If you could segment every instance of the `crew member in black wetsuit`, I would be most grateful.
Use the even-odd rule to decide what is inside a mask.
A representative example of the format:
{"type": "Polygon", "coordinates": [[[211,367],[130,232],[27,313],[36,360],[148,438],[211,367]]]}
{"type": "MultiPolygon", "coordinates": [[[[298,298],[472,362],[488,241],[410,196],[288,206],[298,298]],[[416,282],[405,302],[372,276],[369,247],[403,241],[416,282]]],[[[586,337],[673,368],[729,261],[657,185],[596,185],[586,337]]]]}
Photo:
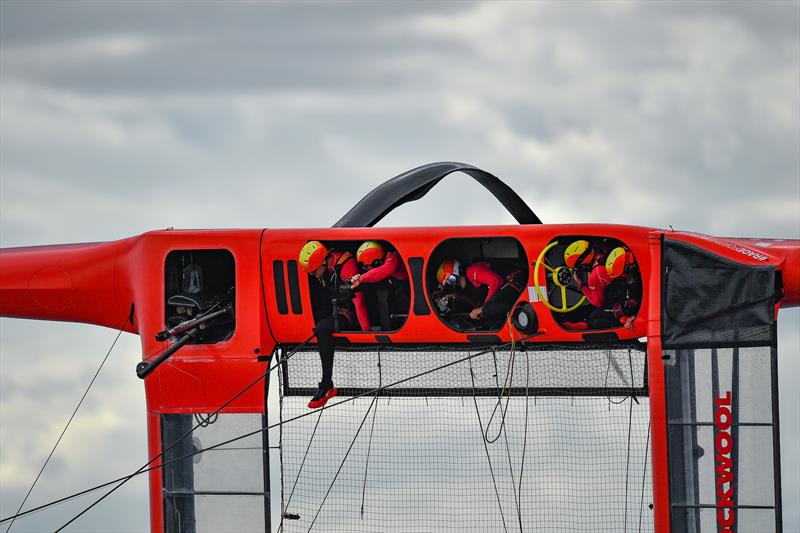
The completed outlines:
{"type": "Polygon", "coordinates": [[[334,293],[337,286],[359,273],[356,261],[351,253],[333,249],[329,251],[320,241],[310,241],[304,245],[300,252],[298,261],[301,268],[321,284],[320,290],[312,291],[315,296],[311,306],[315,308],[315,331],[319,348],[322,372],[322,376],[317,392],[308,404],[311,409],[324,406],[328,400],[337,395],[332,376],[333,372],[334,348],[333,334],[338,322],[338,331],[369,331],[370,326],[368,314],[363,294],[356,292],[351,300],[337,302],[336,311],[334,316],[333,298],[340,296],[334,293]]]}

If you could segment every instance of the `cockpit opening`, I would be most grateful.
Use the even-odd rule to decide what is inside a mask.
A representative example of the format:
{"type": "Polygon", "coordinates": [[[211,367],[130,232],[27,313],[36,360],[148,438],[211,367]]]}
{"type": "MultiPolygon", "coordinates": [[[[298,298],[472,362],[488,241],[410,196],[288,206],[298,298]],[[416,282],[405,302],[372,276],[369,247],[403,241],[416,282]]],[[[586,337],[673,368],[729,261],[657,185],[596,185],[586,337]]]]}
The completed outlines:
{"type": "Polygon", "coordinates": [[[580,235],[560,236],[549,243],[539,254],[534,264],[534,289],[536,298],[551,310],[557,323],[566,330],[608,330],[622,327],[632,329],[642,303],[642,277],[634,254],[622,241],[612,238],[580,235]]]}
{"type": "MultiPolygon", "coordinates": [[[[174,250],[168,254],[165,263],[165,329],[170,330],[181,324],[229,307],[235,309],[235,262],[231,252],[223,249],[216,250],[174,250]]],[[[235,328],[235,318],[233,313],[221,313],[213,320],[203,323],[185,344],[212,344],[227,340],[233,335],[235,328]]]]}
{"type": "Polygon", "coordinates": [[[395,332],[404,325],[408,317],[410,306],[410,292],[408,271],[404,260],[393,246],[386,240],[326,241],[319,241],[326,250],[326,265],[321,276],[311,272],[308,276],[313,315],[316,323],[327,316],[334,316],[339,332],[395,332]]]}
{"type": "Polygon", "coordinates": [[[490,237],[486,238],[462,238],[446,240],[437,246],[429,258],[426,276],[426,284],[433,309],[442,322],[452,329],[462,332],[487,331],[498,331],[507,320],[509,313],[527,284],[529,271],[527,257],[521,244],[516,239],[509,237],[490,237]]]}

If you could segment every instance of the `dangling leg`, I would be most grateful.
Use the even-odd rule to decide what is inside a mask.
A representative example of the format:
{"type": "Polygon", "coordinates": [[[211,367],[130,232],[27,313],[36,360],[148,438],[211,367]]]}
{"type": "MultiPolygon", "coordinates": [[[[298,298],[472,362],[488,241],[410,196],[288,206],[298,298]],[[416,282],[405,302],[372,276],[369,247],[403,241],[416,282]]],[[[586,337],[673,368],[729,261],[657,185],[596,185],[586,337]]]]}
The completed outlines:
{"type": "Polygon", "coordinates": [[[322,378],[319,384],[318,390],[308,405],[311,408],[316,408],[324,406],[329,399],[336,395],[336,390],[334,387],[332,377],[333,370],[334,352],[335,352],[333,338],[334,322],[332,317],[327,317],[317,322],[315,327],[321,362],[322,378]]]}

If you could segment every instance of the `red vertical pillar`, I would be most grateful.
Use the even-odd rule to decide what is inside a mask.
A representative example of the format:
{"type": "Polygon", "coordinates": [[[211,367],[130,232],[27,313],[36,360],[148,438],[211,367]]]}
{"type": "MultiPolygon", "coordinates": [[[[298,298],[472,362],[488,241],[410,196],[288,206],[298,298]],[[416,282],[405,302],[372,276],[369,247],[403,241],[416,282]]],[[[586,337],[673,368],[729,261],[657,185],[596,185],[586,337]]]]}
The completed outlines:
{"type": "Polygon", "coordinates": [[[650,264],[648,297],[648,348],[647,353],[651,435],[652,492],[653,500],[654,527],[655,533],[670,532],[669,475],[668,462],[666,404],[661,337],[661,253],[662,233],[653,233],[650,237],[650,264]]]}

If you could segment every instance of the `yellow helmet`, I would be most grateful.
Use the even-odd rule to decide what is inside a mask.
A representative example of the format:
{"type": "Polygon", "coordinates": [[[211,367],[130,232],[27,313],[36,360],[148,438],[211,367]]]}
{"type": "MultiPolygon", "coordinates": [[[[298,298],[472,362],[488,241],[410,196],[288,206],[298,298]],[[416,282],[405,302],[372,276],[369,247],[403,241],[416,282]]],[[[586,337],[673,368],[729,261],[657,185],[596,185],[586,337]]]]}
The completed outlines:
{"type": "Polygon", "coordinates": [[[318,241],[308,241],[302,248],[299,254],[298,262],[301,269],[308,273],[312,273],[321,266],[328,255],[328,250],[323,244],[318,241]]]}
{"type": "Polygon", "coordinates": [[[366,266],[378,266],[385,256],[385,252],[383,246],[379,243],[375,241],[365,241],[358,249],[356,255],[358,262],[366,266]]]}
{"type": "Polygon", "coordinates": [[[623,247],[616,247],[611,251],[606,260],[605,264],[608,275],[612,278],[616,278],[622,275],[625,271],[625,267],[634,262],[632,254],[623,247]]]}
{"type": "Polygon", "coordinates": [[[564,261],[567,266],[574,269],[577,266],[590,265],[594,259],[596,253],[587,240],[577,240],[567,247],[564,253],[564,261]]]}

